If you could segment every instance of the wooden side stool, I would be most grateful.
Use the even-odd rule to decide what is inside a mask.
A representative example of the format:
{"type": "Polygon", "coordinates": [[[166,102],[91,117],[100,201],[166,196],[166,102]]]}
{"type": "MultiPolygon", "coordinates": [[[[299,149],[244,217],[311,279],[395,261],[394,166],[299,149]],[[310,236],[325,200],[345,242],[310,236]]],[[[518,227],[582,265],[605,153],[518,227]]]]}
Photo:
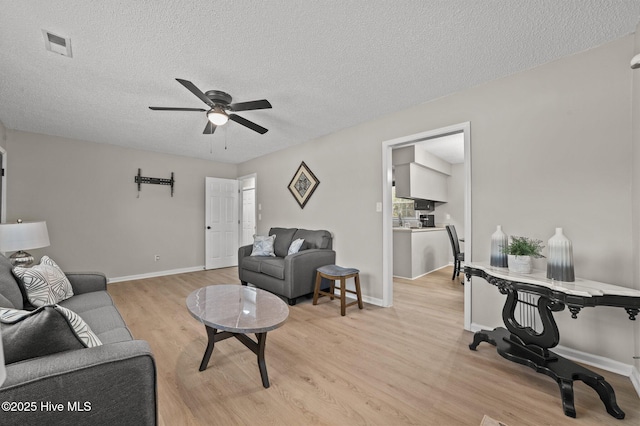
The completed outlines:
{"type": "Polygon", "coordinates": [[[363,306],[359,276],[359,270],[354,268],[346,268],[335,265],[328,265],[317,268],[313,302],[313,305],[317,305],[318,296],[329,296],[332,301],[335,296],[334,292],[336,287],[334,282],[340,279],[340,285],[341,315],[345,316],[346,308],[357,303],[360,310],[363,306]],[[321,290],[320,289],[322,277],[331,281],[329,293],[321,290]],[[354,278],[356,291],[346,289],[346,280],[349,278],[354,278]],[[346,292],[356,294],[357,300],[346,305],[346,292]]]}

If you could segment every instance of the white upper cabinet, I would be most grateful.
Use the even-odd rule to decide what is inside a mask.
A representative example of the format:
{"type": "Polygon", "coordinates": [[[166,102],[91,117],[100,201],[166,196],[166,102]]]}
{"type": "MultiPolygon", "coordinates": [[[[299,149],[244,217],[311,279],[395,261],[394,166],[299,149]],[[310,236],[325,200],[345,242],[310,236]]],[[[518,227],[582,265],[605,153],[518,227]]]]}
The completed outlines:
{"type": "Polygon", "coordinates": [[[414,198],[430,200],[441,202],[448,202],[448,196],[447,182],[451,172],[451,164],[423,150],[418,149],[415,145],[393,150],[394,177],[396,189],[396,196],[403,198],[414,198]]]}

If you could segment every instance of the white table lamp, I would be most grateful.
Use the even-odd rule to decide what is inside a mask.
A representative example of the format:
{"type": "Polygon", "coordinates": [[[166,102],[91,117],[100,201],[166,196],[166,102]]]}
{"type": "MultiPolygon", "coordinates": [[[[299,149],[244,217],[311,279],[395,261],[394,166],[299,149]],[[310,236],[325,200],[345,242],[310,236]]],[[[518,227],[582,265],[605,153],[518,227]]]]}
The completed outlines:
{"type": "Polygon", "coordinates": [[[4,223],[0,224],[0,251],[4,252],[17,251],[8,258],[14,266],[29,267],[33,262],[35,258],[23,250],[34,249],[50,246],[50,244],[47,227],[45,221],[31,222],[23,222],[19,219],[16,223],[4,223]]]}

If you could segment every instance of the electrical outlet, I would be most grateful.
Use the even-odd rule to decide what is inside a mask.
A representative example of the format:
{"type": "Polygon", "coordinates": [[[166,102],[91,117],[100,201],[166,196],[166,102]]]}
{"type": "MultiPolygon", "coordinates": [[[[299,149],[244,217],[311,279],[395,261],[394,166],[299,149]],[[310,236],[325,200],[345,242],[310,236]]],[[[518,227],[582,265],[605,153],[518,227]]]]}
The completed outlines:
{"type": "Polygon", "coordinates": [[[156,262],[160,260],[160,256],[158,255],[154,255],[154,261],[156,261],[156,262]]]}

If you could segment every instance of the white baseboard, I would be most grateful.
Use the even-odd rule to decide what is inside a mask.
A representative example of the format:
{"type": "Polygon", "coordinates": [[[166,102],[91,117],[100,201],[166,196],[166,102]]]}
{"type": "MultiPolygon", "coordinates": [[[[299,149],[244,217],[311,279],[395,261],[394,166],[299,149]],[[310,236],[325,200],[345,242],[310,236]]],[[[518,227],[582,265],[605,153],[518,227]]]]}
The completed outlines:
{"type": "MultiPolygon", "coordinates": [[[[608,358],[565,347],[559,345],[551,350],[561,356],[570,360],[608,371],[625,376],[630,378],[639,397],[640,397],[640,375],[638,371],[633,365],[627,364],[608,358]]],[[[470,331],[475,332],[482,330],[491,330],[495,327],[485,327],[472,322],[470,331]]]]}
{"type": "Polygon", "coordinates": [[[632,383],[639,397],[640,397],[640,371],[635,367],[633,367],[632,370],[630,377],[632,383]]]}
{"type": "Polygon", "coordinates": [[[110,278],[108,280],[109,283],[113,283],[125,281],[129,281],[150,278],[186,273],[200,271],[204,270],[204,265],[194,267],[160,271],[135,275],[126,276],[110,278]]]}
{"type": "Polygon", "coordinates": [[[632,365],[623,363],[612,359],[592,354],[566,347],[559,345],[551,350],[559,355],[570,360],[578,362],[599,368],[628,377],[630,377],[632,372],[633,367],[632,365]]]}
{"type": "MultiPolygon", "coordinates": [[[[204,265],[195,267],[161,271],[149,273],[134,275],[110,278],[108,279],[108,283],[114,283],[126,281],[130,281],[142,279],[173,275],[177,274],[201,271],[204,270],[204,265]]],[[[363,295],[363,302],[379,306],[384,307],[383,300],[378,298],[375,298],[363,295]]],[[[355,295],[347,293],[346,297],[355,299],[355,295]]]]}
{"type": "MultiPolygon", "coordinates": [[[[382,307],[388,307],[383,304],[383,300],[382,299],[370,297],[371,296],[362,295],[362,299],[364,303],[366,303],[382,307]]],[[[357,299],[355,294],[350,293],[346,293],[346,298],[349,299],[355,300],[357,299]]],[[[338,299],[340,298],[340,294],[339,290],[336,290],[335,295],[338,299]]]]}
{"type": "MultiPolygon", "coordinates": [[[[362,298],[363,302],[374,305],[382,307],[385,307],[382,299],[370,297],[365,295],[363,295],[362,298]]],[[[355,300],[355,295],[354,298],[355,300]]]]}
{"type": "Polygon", "coordinates": [[[454,264],[450,263],[449,264],[442,266],[424,273],[413,278],[400,276],[398,275],[393,275],[393,278],[397,278],[409,280],[414,280],[422,277],[426,275],[439,270],[453,265],[454,264]]]}
{"type": "Polygon", "coordinates": [[[414,278],[406,277],[398,275],[393,275],[393,278],[395,278],[409,280],[414,280],[421,277],[422,275],[419,276],[414,278]]]}

